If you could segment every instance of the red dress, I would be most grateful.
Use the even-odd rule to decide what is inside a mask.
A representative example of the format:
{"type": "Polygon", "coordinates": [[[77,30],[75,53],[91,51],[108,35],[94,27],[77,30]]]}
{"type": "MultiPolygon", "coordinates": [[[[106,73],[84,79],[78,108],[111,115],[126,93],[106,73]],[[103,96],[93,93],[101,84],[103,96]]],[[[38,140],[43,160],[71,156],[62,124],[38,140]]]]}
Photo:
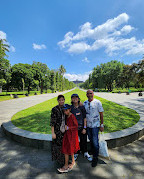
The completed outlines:
{"type": "Polygon", "coordinates": [[[77,120],[73,114],[71,114],[70,117],[68,117],[66,122],[68,127],[70,128],[65,132],[63,139],[62,149],[62,153],[66,154],[71,155],[75,153],[79,150],[80,150],[79,144],[78,133],[78,124],[77,120]]]}

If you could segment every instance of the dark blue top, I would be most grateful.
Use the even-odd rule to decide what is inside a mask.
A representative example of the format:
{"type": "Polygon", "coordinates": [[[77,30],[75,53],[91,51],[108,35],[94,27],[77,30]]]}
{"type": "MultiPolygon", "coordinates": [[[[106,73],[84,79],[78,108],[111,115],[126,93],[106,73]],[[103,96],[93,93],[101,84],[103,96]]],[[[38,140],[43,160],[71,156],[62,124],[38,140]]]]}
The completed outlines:
{"type": "Polygon", "coordinates": [[[75,105],[71,105],[71,113],[74,114],[78,122],[78,128],[83,128],[84,126],[84,118],[86,118],[86,111],[84,106],[80,106],[77,108],[73,106],[75,105]]]}

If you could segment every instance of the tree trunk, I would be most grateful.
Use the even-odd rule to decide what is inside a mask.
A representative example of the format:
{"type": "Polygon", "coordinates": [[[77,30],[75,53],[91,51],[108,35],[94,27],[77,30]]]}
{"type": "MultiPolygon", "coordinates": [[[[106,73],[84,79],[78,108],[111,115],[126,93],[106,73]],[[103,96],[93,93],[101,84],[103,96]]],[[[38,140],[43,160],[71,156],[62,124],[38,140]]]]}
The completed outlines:
{"type": "Polygon", "coordinates": [[[2,86],[0,86],[0,93],[2,93],[2,86]]]}
{"type": "Polygon", "coordinates": [[[30,84],[28,87],[28,94],[30,94],[30,84]]]}

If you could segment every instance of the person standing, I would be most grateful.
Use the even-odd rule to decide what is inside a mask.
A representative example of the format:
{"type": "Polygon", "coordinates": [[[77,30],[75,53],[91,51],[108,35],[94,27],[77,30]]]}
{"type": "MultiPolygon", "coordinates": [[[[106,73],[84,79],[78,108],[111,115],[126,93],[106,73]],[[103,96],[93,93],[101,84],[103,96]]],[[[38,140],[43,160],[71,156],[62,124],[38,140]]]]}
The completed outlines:
{"type": "Polygon", "coordinates": [[[90,141],[91,145],[92,155],[93,153],[92,167],[96,167],[97,166],[99,151],[99,141],[98,137],[99,129],[101,132],[104,131],[103,118],[103,112],[104,110],[100,101],[96,99],[94,99],[94,93],[93,91],[89,89],[86,94],[88,99],[84,102],[84,106],[86,110],[87,129],[88,137],[90,141]]]}
{"type": "Polygon", "coordinates": [[[66,131],[63,138],[62,148],[62,152],[65,156],[65,163],[63,167],[58,169],[59,172],[61,173],[65,173],[73,169],[74,165],[75,165],[74,154],[75,153],[81,148],[79,148],[78,131],[78,124],[77,120],[73,114],[71,112],[71,106],[67,104],[65,104],[63,108],[65,114],[67,118],[66,117],[66,122],[65,129],[66,131]],[[69,165],[69,155],[71,155],[72,161],[71,165],[70,163],[69,165]]]}
{"type": "Polygon", "coordinates": [[[65,103],[65,97],[62,95],[60,95],[57,97],[58,105],[53,108],[52,109],[51,114],[51,118],[50,123],[52,134],[52,144],[51,148],[52,152],[52,161],[57,161],[60,166],[64,164],[64,156],[61,152],[62,144],[62,142],[65,130],[62,130],[62,128],[65,128],[65,115],[63,111],[64,101],[65,103]]]}
{"type": "Polygon", "coordinates": [[[75,161],[77,159],[80,152],[81,151],[85,158],[87,158],[88,161],[92,161],[92,159],[88,153],[87,148],[87,134],[86,127],[87,129],[86,118],[86,111],[84,106],[82,105],[80,105],[80,99],[78,95],[79,94],[72,94],[71,97],[71,104],[72,102],[71,109],[71,113],[74,114],[77,120],[78,124],[78,133],[80,140],[80,151],[78,151],[74,156],[75,161]]]}

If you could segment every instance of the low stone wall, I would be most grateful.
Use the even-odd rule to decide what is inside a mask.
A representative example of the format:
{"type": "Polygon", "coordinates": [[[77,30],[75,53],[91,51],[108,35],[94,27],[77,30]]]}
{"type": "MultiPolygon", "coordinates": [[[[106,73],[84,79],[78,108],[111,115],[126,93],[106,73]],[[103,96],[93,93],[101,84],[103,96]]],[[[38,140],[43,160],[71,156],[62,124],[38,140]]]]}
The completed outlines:
{"type": "MultiPolygon", "coordinates": [[[[16,141],[26,146],[32,147],[40,149],[46,149],[50,151],[51,149],[52,134],[43,134],[27,131],[20,129],[13,125],[11,121],[2,124],[2,129],[6,136],[7,136],[11,139],[16,141]]],[[[104,137],[107,142],[108,148],[113,148],[122,146],[130,143],[138,139],[142,136],[144,135],[144,127],[141,126],[141,122],[140,120],[137,124],[130,128],[124,130],[111,133],[108,133],[104,134],[104,137]]],[[[88,149],[90,149],[89,139],[88,142],[88,149]]]]}

